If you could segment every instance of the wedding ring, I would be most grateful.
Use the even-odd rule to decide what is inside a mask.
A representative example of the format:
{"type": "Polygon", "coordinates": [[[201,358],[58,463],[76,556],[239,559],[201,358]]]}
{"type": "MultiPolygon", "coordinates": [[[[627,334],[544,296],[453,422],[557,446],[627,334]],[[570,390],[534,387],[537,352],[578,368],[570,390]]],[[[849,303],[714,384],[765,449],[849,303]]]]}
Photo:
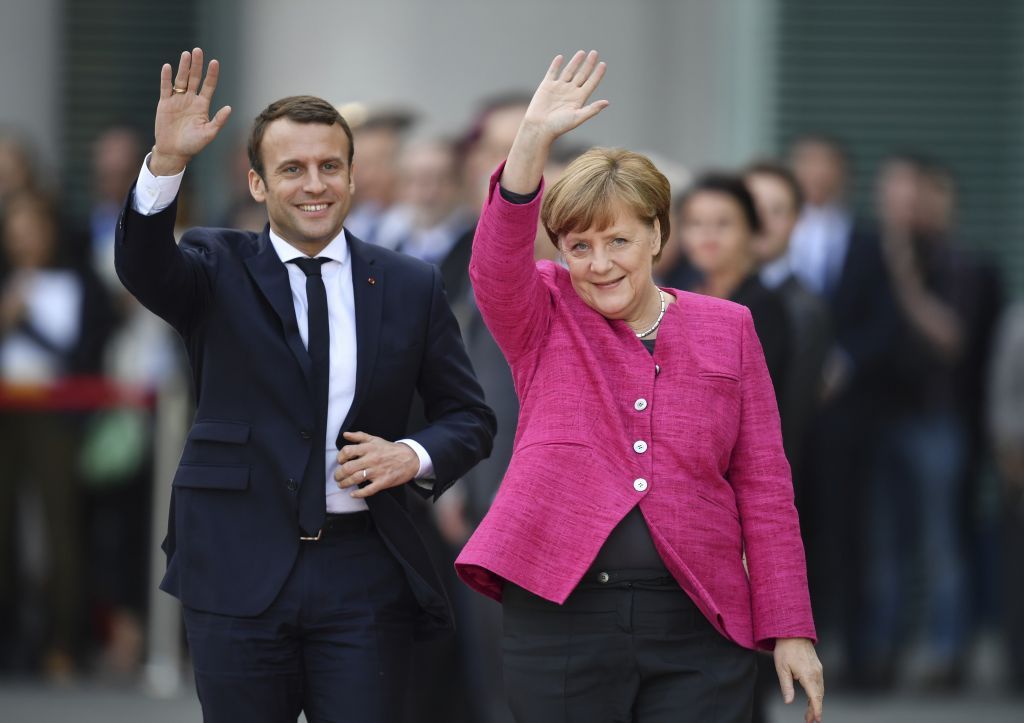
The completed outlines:
{"type": "Polygon", "coordinates": [[[180,88],[173,86],[172,87],[172,92],[175,94],[182,94],[187,92],[187,88],[180,88]]]}
{"type": "Polygon", "coordinates": [[[367,478],[367,471],[368,470],[364,469],[362,471],[362,476],[365,481],[367,478]]]}

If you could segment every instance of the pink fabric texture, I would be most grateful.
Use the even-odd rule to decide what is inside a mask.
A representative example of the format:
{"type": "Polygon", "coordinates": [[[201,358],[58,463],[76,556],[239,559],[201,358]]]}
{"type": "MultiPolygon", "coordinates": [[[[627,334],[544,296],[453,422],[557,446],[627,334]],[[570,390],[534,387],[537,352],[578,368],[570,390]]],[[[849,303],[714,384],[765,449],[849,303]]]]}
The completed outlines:
{"type": "Polygon", "coordinates": [[[458,575],[475,590],[500,601],[505,579],[557,604],[566,601],[614,527],[634,505],[639,505],[657,549],[675,579],[717,629],[740,646],[770,649],[778,637],[816,637],[807,586],[804,557],[788,464],[783,452],[776,398],[748,309],[729,302],[666,288],[678,301],[667,308],[652,357],[625,322],[607,319],[586,305],[574,291],[567,270],[549,262],[534,263],[533,250],[541,196],[523,206],[507,202],[496,188],[501,168],[495,174],[474,241],[470,271],[478,307],[511,366],[521,409],[513,456],[493,506],[456,560],[458,575]]]}

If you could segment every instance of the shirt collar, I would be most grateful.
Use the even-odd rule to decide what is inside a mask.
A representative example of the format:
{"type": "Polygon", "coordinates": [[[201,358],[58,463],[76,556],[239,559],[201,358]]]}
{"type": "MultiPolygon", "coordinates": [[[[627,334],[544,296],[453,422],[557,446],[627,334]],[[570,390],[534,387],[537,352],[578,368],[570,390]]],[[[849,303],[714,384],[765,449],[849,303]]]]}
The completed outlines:
{"type": "MultiPolygon", "coordinates": [[[[344,228],[321,252],[317,254],[315,258],[327,258],[340,263],[344,265],[348,260],[349,251],[344,228]]],[[[269,237],[275,251],[283,263],[307,256],[283,239],[270,228],[269,237]]]]}

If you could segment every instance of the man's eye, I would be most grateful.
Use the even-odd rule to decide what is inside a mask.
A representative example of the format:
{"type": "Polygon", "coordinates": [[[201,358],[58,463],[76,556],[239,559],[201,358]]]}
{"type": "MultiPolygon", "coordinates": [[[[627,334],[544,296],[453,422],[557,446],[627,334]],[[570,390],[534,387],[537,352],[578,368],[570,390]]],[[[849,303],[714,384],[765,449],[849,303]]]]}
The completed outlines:
{"type": "Polygon", "coordinates": [[[296,173],[300,170],[299,167],[295,166],[289,166],[284,169],[284,173],[288,174],[292,174],[296,173]]]}
{"type": "Polygon", "coordinates": [[[322,165],[322,169],[329,171],[333,171],[338,169],[338,164],[333,162],[328,162],[322,165]]]}

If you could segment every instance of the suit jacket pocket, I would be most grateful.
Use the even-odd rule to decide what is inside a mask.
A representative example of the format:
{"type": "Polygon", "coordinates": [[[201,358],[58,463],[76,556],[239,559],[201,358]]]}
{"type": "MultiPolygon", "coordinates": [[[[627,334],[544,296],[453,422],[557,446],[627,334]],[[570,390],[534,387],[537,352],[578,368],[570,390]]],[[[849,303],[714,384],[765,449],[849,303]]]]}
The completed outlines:
{"type": "Polygon", "coordinates": [[[220,420],[200,420],[193,424],[188,436],[189,441],[207,441],[237,444],[247,444],[250,434],[250,424],[243,422],[220,420]]]}
{"type": "Polygon", "coordinates": [[[180,464],[176,473],[172,485],[177,488],[209,489],[218,490],[244,490],[248,487],[250,472],[249,465],[216,465],[180,464]]]}

